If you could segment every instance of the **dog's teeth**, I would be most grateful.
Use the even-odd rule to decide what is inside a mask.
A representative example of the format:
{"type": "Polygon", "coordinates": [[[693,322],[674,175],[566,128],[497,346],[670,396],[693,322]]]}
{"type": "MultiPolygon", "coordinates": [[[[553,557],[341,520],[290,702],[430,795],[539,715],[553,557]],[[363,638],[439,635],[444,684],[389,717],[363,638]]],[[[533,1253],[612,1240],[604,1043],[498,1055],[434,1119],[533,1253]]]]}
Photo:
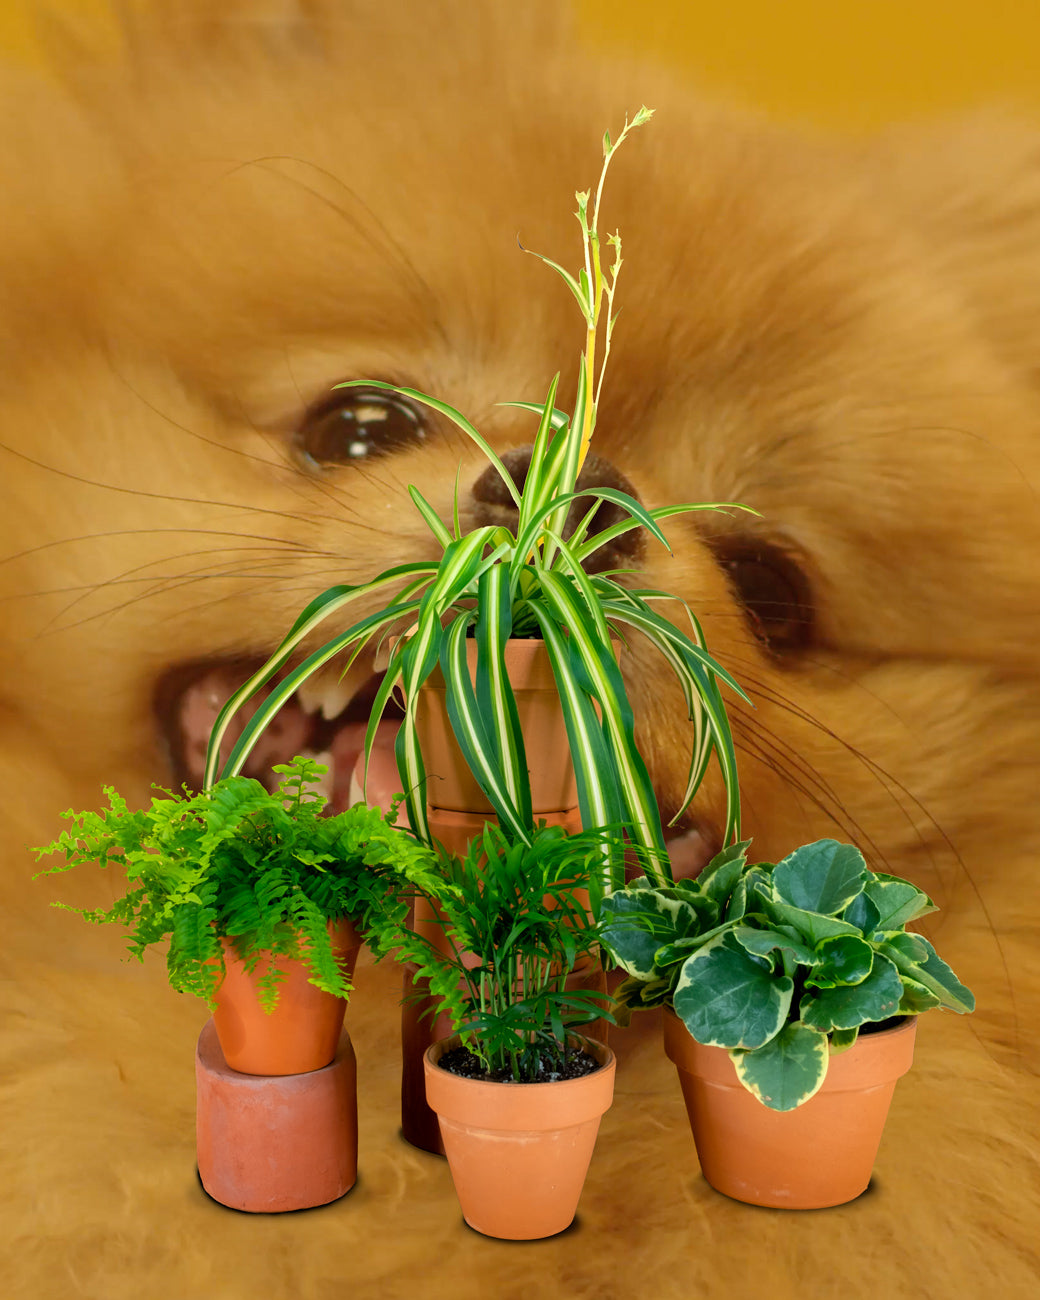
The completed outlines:
{"type": "Polygon", "coordinates": [[[332,719],[338,716],[350,701],[354,693],[354,689],[347,679],[343,679],[325,686],[320,706],[322,715],[325,719],[332,719]]]}
{"type": "Polygon", "coordinates": [[[321,670],[307,678],[297,689],[296,698],[305,711],[310,714],[320,713],[325,720],[337,718],[350,702],[371,671],[369,666],[355,662],[342,679],[334,667],[321,670]]]}
{"type": "Polygon", "coordinates": [[[326,688],[316,676],[310,676],[297,688],[296,697],[303,708],[308,713],[315,713],[321,708],[326,688]]]}

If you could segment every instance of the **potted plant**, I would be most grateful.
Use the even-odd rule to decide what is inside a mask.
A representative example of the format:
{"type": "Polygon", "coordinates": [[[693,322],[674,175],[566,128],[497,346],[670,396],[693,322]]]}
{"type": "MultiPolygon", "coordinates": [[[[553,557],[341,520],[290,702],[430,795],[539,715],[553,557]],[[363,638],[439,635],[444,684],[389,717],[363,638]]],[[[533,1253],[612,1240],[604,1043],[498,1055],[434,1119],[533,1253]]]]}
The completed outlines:
{"type": "Polygon", "coordinates": [[[453,1033],[430,1047],[424,1059],[428,1101],[439,1117],[445,1150],[464,1217],[471,1227],[487,1235],[516,1240],[541,1238],[561,1232],[572,1222],[591,1157],[601,1117],[612,1101],[615,1060],[608,1047],[576,1032],[594,1020],[610,1017],[604,992],[566,989],[567,976],[597,947],[596,927],[590,917],[588,891],[597,891],[604,843],[616,837],[599,829],[568,834],[560,827],[540,823],[522,839],[490,821],[462,856],[441,848],[433,862],[405,868],[412,898],[423,898],[434,921],[420,930],[408,924],[408,899],[382,896],[380,908],[369,913],[370,941],[375,952],[415,966],[432,991],[434,1013],[447,1013],[453,1033]]]}
{"type": "Polygon", "coordinates": [[[515,526],[487,525],[462,530],[457,494],[453,520],[442,520],[413,484],[408,493],[442,550],[440,558],[393,566],[362,585],[332,587],[310,602],[274,654],[226,703],[212,728],[206,782],[237,774],[269,721],[308,677],[338,657],[345,673],[361,653],[385,652],[389,634],[398,633],[372,707],[365,748],[367,762],[386,703],[400,686],[406,702],[395,751],[410,824],[421,841],[432,844],[426,777],[431,738],[420,734],[421,691],[435,679],[443,689],[444,710],[459,751],[487,802],[485,815],[494,815],[516,840],[530,842],[531,827],[546,805],[532,802],[530,772],[551,764],[561,750],[573,766],[582,825],[623,825],[626,835],[602,841],[604,887],[624,884],[624,838],[641,847],[657,884],[669,882],[662,827],[649,775],[634,740],[634,720],[613,646],[635,630],[665,656],[682,685],[694,729],[688,785],[677,818],[690,803],[714,752],[720,765],[729,803],[723,842],[739,834],[739,796],[733,745],[718,683],[723,682],[746,699],[732,677],[706,652],[700,626],[687,605],[662,591],[634,589],[620,572],[587,573],[586,566],[602,548],[640,526],[667,545],[659,522],[681,512],[723,507],[688,504],[648,509],[623,490],[577,483],[593,437],[614,320],[614,294],[622,261],[619,235],[606,237],[613,254],[610,268],[603,267],[598,223],[604,181],[615,152],[631,130],[651,118],[644,106],[614,141],[604,135],[604,161],[595,194],[576,195],[585,262],[576,276],[543,257],[571,289],[586,327],[574,408],[568,415],[555,408],[558,375],[541,404],[506,403],[538,414],[537,430],[522,484],[465,415],[433,396],[368,380],[350,381],[399,393],[432,409],[461,430],[487,457],[517,515],[515,526]],[[531,758],[508,666],[512,646],[525,641],[544,657],[565,730],[531,758]],[[371,611],[298,661],[319,627],[353,603],[371,611]],[[273,680],[274,684],[223,761],[220,748],[234,715],[273,680]],[[619,520],[594,533],[591,518],[603,502],[617,509],[619,520]],[[661,600],[675,602],[685,630],[654,608],[661,600]],[[592,504],[568,533],[568,515],[579,500],[592,504]]]}
{"type": "Polygon", "coordinates": [[[664,1006],[666,1052],[676,1062],[704,1176],[715,1188],[737,1199],[764,1205],[810,1208],[844,1203],[866,1190],[896,1081],[911,1065],[917,1015],[935,1006],[970,1013],[975,1000],[924,937],[905,927],[935,908],[929,897],[907,880],[869,870],[858,848],[827,839],[800,847],[777,864],[746,862],[747,841],[727,847],[696,879],[661,888],[646,877],[604,899],[600,934],[604,946],[629,976],[616,993],[625,1008],[664,1006]]]}
{"type": "Polygon", "coordinates": [[[172,988],[201,997],[214,1012],[214,1024],[227,1065],[238,1072],[266,1076],[304,1073],[325,1067],[335,1056],[358,949],[365,911],[383,890],[396,888],[399,871],[428,853],[393,825],[393,815],[358,804],[334,816],[324,816],[325,798],[311,788],[327,770],[314,760],[299,757],[275,768],[281,779],[272,793],[254,779],[238,776],[220,780],[204,793],[160,791],[146,809],[132,810],[115,790],[107,787],[108,809],[64,814],[71,824],[52,844],[35,850],[37,857],[61,853],[62,860],[39,875],[60,873],[85,864],[120,868],[126,875],[127,891],[108,909],[70,908],[92,922],[126,926],[129,954],[141,961],[148,948],[168,941],[167,972],[172,988]]]}
{"type": "Polygon", "coordinates": [[[324,816],[325,798],[311,789],[327,770],[313,759],[298,758],[274,769],[281,779],[273,793],[253,779],[235,775],[217,782],[202,794],[160,792],[146,809],[135,811],[110,787],[105,811],[64,814],[73,824],[36,855],[60,853],[64,859],[43,875],[90,863],[125,871],[128,889],[108,910],[73,908],[92,922],[122,924],[129,931],[129,953],[141,961],[148,947],[168,941],[167,972],[173,988],[202,997],[215,1014],[202,1030],[196,1050],[196,1143],[199,1177],[207,1193],[220,1203],[249,1212],[281,1212],[325,1204],[349,1192],[357,1177],[356,1063],[352,1043],[341,1025],[366,916],[385,892],[399,890],[405,865],[414,868],[429,852],[392,825],[396,804],[387,816],[360,803],[334,816],[324,816]]]}
{"type": "MultiPolygon", "coordinates": [[[[515,522],[463,528],[457,492],[452,520],[442,520],[413,484],[408,494],[441,550],[439,558],[393,566],[358,586],[332,586],[308,604],[273,655],[228,700],[215,720],[207,755],[206,784],[237,773],[280,707],[314,674],[335,660],[346,675],[361,654],[388,662],[372,704],[365,740],[366,765],[391,694],[403,692],[405,712],[396,739],[396,758],[409,824],[422,843],[467,840],[492,815],[519,841],[542,818],[623,827],[623,834],[601,843],[604,889],[624,884],[626,842],[642,849],[646,868],[662,886],[671,879],[660,815],[647,767],[636,744],[634,716],[617,659],[617,648],[634,632],[656,647],[677,674],[692,724],[689,778],[674,819],[689,806],[714,754],[728,799],[722,843],[739,836],[740,810],[735,754],[719,683],[747,699],[733,678],[707,653],[700,624],[686,603],[662,591],[638,588],[625,570],[589,572],[606,548],[640,527],[667,546],[660,522],[683,512],[726,508],[715,504],[678,504],[648,510],[629,493],[579,480],[592,442],[615,318],[614,299],[622,258],[619,234],[606,236],[611,263],[604,267],[598,221],[608,168],[624,139],[653,115],[644,106],[615,139],[603,136],[603,162],[596,190],[576,194],[584,261],[576,275],[542,257],[561,276],[578,305],[585,331],[572,412],[556,409],[557,375],[542,403],[508,402],[538,417],[525,470],[517,476],[464,415],[436,397],[377,381],[357,380],[341,386],[382,387],[426,406],[463,432],[487,459],[503,500],[515,509],[515,522]],[[308,650],[321,626],[354,605],[366,613],[316,649],[308,650]],[[268,690],[224,758],[221,745],[241,708],[268,690]],[[478,795],[446,796],[448,774],[471,776],[478,795]],[[616,511],[617,520],[594,530],[594,515],[601,505],[616,511]],[[554,717],[559,729],[537,739],[535,717],[554,717]],[[532,793],[532,775],[554,775],[544,788],[565,793],[532,793]],[[433,769],[441,779],[431,792],[426,774],[433,769]],[[678,618],[673,622],[658,608],[664,602],[678,618]]],[[[402,1120],[406,1138],[425,1148],[429,1113],[411,1111],[427,1043],[406,1014],[403,1021],[402,1120]]]]}

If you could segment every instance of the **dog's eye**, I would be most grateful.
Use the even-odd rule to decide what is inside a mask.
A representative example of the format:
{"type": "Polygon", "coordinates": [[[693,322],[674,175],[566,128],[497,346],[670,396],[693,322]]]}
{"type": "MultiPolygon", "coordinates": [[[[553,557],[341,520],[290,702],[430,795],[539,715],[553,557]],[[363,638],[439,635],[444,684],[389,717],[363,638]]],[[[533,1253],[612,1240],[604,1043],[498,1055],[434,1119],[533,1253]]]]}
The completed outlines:
{"type": "Polygon", "coordinates": [[[805,572],[788,553],[776,545],[757,539],[722,539],[714,548],[719,561],[732,583],[756,635],[775,651],[788,652],[804,649],[810,642],[813,634],[814,610],[811,587],[805,572]]]}
{"type": "Polygon", "coordinates": [[[420,410],[405,398],[378,388],[358,387],[336,390],[307,413],[298,431],[296,439],[299,451],[309,462],[324,466],[357,463],[422,443],[426,430],[420,410]]]}

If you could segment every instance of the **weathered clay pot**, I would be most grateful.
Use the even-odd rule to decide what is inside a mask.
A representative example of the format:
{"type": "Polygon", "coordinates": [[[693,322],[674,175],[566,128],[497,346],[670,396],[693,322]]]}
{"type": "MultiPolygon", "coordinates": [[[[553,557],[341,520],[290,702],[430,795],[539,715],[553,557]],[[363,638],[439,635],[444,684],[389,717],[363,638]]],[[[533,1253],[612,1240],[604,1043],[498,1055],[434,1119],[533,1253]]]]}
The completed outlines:
{"type": "Polygon", "coordinates": [[[615,1068],[613,1052],[597,1042],[586,1047],[602,1064],[600,1069],[583,1078],[536,1084],[487,1082],[459,1077],[439,1067],[439,1058],[459,1042],[453,1037],[431,1046],[424,1058],[428,1102],[439,1118],[446,1154],[464,1218],[472,1228],[489,1236],[512,1240],[529,1240],[557,1235],[572,1223],[588,1170],[602,1115],[612,1104],[615,1068]]]}
{"type": "Polygon", "coordinates": [[[357,1174],[357,1133],[356,1061],[349,1035],[343,1031],[333,1058],[325,1067],[298,1075],[258,1076],[231,1070],[225,1061],[211,1019],[200,1034],[196,1055],[196,1133],[199,1176],[208,1194],[221,1203],[238,1210],[267,1213],[305,1209],[335,1201],[353,1187],[357,1174]]]}
{"type": "Polygon", "coordinates": [[[867,1189],[897,1080],[911,1067],[917,1017],[909,1017],[892,1029],[860,1035],[853,1047],[830,1058],[825,1084],[811,1099],[792,1111],[778,1112],[763,1105],[741,1084],[726,1049],[698,1044],[672,1009],[665,1010],[664,1039],[666,1054],[676,1064],[704,1178],[717,1190],[740,1201],[765,1206],[801,1209],[830,1207],[850,1201],[867,1189]]]}
{"type": "MultiPolygon", "coordinates": [[[[402,1048],[401,1135],[412,1145],[435,1154],[445,1154],[438,1118],[427,1102],[424,1057],[433,1043],[451,1034],[452,1028],[449,1016],[428,1014],[434,1000],[429,996],[427,981],[416,978],[415,967],[410,964],[405,967],[401,1027],[402,1048]]],[[[590,960],[573,971],[564,984],[567,991],[590,990],[606,992],[606,976],[599,962],[590,960]]],[[[597,1020],[581,1027],[582,1032],[605,1041],[610,1022],[597,1020]]]]}
{"type": "MultiPolygon", "coordinates": [[[[226,974],[215,996],[217,1006],[212,1018],[227,1066],[238,1072],[257,1075],[291,1075],[321,1069],[334,1059],[346,1009],[344,1000],[324,992],[309,982],[309,968],[304,960],[278,957],[274,963],[286,976],[278,985],[278,999],[273,1012],[265,1013],[258,999],[257,985],[269,967],[270,957],[261,957],[252,973],[248,973],[229,940],[224,940],[226,974]]],[[[361,940],[350,921],[345,919],[329,926],[334,945],[345,973],[353,975],[361,940]]]]}

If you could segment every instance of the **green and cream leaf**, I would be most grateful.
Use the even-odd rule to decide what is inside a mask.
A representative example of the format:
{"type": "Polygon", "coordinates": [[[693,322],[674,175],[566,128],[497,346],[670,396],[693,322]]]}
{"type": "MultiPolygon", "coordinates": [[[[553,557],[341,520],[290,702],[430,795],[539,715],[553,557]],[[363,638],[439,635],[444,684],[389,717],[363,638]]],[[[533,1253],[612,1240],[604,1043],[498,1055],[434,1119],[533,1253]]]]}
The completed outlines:
{"type": "Polygon", "coordinates": [[[663,896],[659,891],[644,889],[619,889],[603,899],[600,916],[600,940],[607,945],[617,964],[631,976],[643,981],[652,981],[658,978],[654,957],[663,944],[680,932],[681,924],[696,925],[696,914],[688,904],[663,896]]]}
{"type": "Polygon", "coordinates": [[[776,866],[772,874],[773,884],[778,900],[795,908],[827,916],[837,916],[862,892],[868,873],[862,854],[853,846],[826,839],[798,848],[776,866]]]}
{"type": "Polygon", "coordinates": [[[875,928],[881,931],[893,931],[926,914],[936,910],[935,906],[926,894],[907,881],[875,878],[866,887],[864,892],[878,909],[879,919],[875,928]]]}
{"type": "Polygon", "coordinates": [[[673,1007],[693,1037],[702,1044],[732,1048],[753,1049],[761,1046],[776,1034],[786,1020],[794,988],[793,980],[775,975],[767,963],[748,954],[728,935],[722,934],[686,960],[673,992],[673,1007]]]}
{"type": "Polygon", "coordinates": [[[870,974],[858,984],[805,991],[799,1005],[799,1016],[804,1023],[825,1033],[835,1029],[849,1030],[866,1022],[880,1021],[896,1016],[902,995],[902,986],[897,969],[884,955],[876,952],[870,974]]]}
{"type": "Polygon", "coordinates": [[[775,1111],[790,1111],[802,1105],[818,1092],[826,1078],[829,1056],[827,1036],[797,1021],[785,1025],[775,1037],[758,1049],[749,1051],[730,1050],[739,1081],[764,1105],[775,1111]]]}

